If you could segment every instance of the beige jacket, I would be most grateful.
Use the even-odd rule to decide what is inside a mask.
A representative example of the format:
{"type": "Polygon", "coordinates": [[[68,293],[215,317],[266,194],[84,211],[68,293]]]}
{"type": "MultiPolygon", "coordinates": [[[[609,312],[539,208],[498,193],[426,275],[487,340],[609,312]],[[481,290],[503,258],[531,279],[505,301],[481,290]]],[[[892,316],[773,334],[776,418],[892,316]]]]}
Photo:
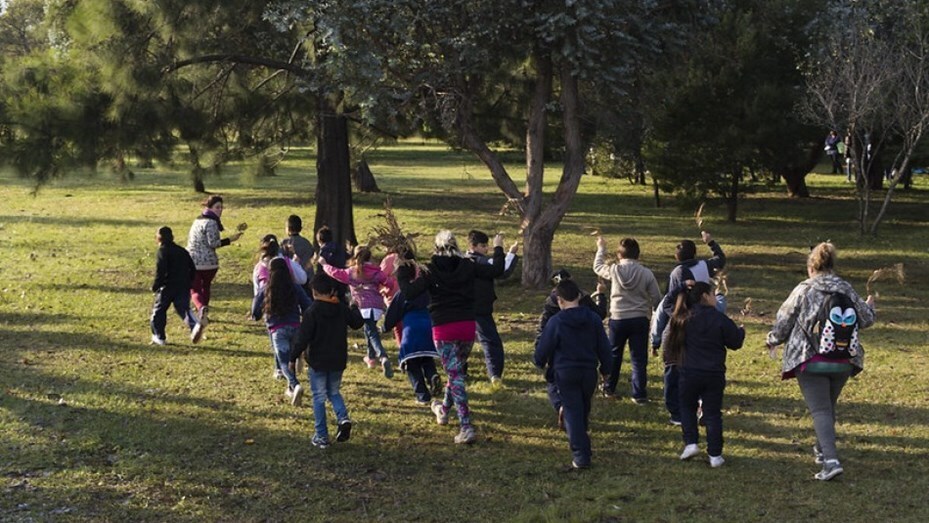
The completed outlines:
{"type": "Polygon", "coordinates": [[[600,277],[611,281],[610,308],[610,319],[617,320],[644,317],[648,319],[661,297],[656,279],[652,271],[641,265],[637,260],[623,259],[618,263],[606,263],[606,248],[597,250],[593,266],[594,272],[600,277]]]}

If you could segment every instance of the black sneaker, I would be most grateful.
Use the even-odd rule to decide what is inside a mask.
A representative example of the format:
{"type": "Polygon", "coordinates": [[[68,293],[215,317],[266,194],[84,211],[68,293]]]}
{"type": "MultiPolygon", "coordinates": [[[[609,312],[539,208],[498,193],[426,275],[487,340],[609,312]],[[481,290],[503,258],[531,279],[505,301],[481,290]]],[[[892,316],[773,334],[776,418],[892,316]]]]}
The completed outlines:
{"type": "Polygon", "coordinates": [[[336,434],[336,442],[344,442],[349,440],[351,435],[352,423],[351,419],[346,419],[338,422],[338,430],[336,434]]]}

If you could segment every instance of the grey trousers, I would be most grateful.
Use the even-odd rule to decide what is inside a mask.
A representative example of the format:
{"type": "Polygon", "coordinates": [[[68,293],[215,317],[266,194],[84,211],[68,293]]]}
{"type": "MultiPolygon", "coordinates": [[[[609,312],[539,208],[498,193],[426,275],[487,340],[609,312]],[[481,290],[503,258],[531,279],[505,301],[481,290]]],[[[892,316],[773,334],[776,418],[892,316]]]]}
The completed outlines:
{"type": "Polygon", "coordinates": [[[838,460],[836,445],[835,420],[835,408],[836,402],[843,388],[850,376],[850,372],[829,374],[819,374],[803,372],[797,374],[798,383],[812,417],[818,446],[826,460],[838,460]]]}

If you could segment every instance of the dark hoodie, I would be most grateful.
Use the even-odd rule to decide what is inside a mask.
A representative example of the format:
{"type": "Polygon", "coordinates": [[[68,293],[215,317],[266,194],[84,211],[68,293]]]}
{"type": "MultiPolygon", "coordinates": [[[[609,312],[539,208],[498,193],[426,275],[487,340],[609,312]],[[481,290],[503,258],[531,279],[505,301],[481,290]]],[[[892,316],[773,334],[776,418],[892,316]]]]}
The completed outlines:
{"type": "Polygon", "coordinates": [[[561,312],[551,317],[542,333],[535,350],[534,361],[538,367],[543,367],[551,362],[555,370],[566,368],[597,368],[598,363],[602,373],[609,370],[612,358],[609,341],[605,333],[601,318],[588,307],[579,306],[561,310],[561,312]]]}
{"type": "Polygon", "coordinates": [[[296,362],[302,353],[306,350],[306,362],[314,371],[340,371],[345,369],[347,364],[347,328],[357,329],[363,326],[364,321],[357,306],[349,307],[340,301],[335,303],[318,299],[306,310],[295,338],[290,358],[291,363],[296,362]]]}
{"type": "Polygon", "coordinates": [[[479,264],[467,258],[455,256],[445,256],[433,255],[425,271],[420,271],[420,277],[411,281],[415,274],[412,266],[404,265],[398,268],[397,277],[400,288],[410,301],[422,293],[428,291],[430,295],[429,311],[433,326],[463,321],[473,321],[475,317],[475,297],[474,282],[475,278],[492,278],[503,270],[504,254],[502,247],[495,247],[491,264],[479,264]]]}
{"type": "Polygon", "coordinates": [[[156,254],[156,269],[155,276],[152,286],[152,291],[157,292],[164,287],[172,291],[189,289],[196,270],[193,260],[187,250],[173,242],[163,241],[156,254]]]}

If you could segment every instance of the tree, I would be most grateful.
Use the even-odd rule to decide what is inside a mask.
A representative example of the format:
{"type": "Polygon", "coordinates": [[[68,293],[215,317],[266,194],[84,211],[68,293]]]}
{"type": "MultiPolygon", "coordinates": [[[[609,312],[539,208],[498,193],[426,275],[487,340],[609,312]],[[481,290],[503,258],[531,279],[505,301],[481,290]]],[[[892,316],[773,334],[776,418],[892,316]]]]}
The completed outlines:
{"type": "Polygon", "coordinates": [[[651,136],[646,149],[647,165],[665,190],[675,190],[697,201],[712,195],[720,195],[727,206],[727,218],[736,221],[739,196],[751,187],[750,175],[767,172],[787,179],[789,193],[794,196],[808,196],[804,178],[815,160],[810,151],[817,148],[819,137],[816,128],[804,123],[791,113],[798,100],[802,79],[797,69],[802,40],[797,36],[815,10],[815,5],[794,0],[772,2],[757,0],[733,0],[708,6],[709,23],[700,22],[691,35],[691,42],[678,54],[671,68],[651,77],[657,97],[652,100],[651,136]]]}
{"type": "Polygon", "coordinates": [[[859,232],[875,234],[888,209],[897,184],[907,176],[913,156],[917,151],[929,121],[929,1],[919,0],[910,2],[833,0],[813,28],[825,36],[811,51],[807,69],[807,112],[815,121],[838,130],[845,130],[850,138],[849,156],[856,176],[859,232]],[[872,217],[871,208],[873,191],[881,189],[886,173],[889,183],[878,213],[872,217]]]}

